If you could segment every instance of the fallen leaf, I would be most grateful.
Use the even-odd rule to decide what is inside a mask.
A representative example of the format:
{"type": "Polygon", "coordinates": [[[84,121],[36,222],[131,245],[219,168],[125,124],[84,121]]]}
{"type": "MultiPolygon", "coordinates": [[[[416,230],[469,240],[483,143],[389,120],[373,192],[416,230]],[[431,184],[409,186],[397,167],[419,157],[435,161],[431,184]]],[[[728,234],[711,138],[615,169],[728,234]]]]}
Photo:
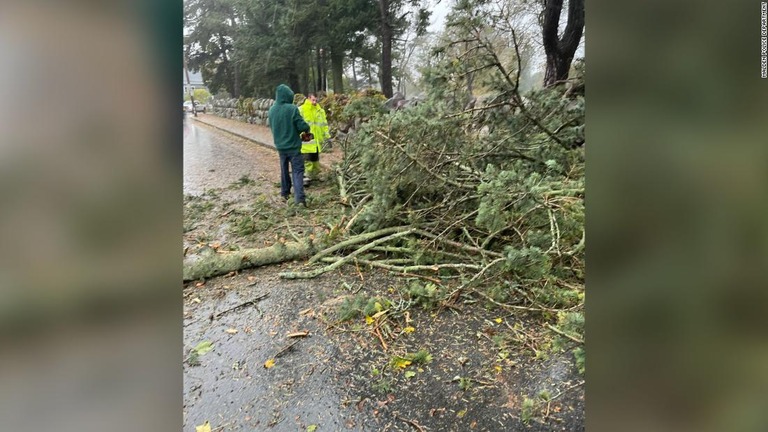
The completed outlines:
{"type": "Polygon", "coordinates": [[[470,429],[474,429],[477,425],[477,423],[478,422],[474,421],[470,424],[470,429]]]}
{"type": "Polygon", "coordinates": [[[197,426],[196,427],[196,432],[211,432],[211,427],[209,422],[207,420],[203,425],[197,426]]]}
{"type": "Polygon", "coordinates": [[[256,280],[256,277],[252,276],[248,276],[247,279],[252,282],[252,281],[256,280]]]}
{"type": "Polygon", "coordinates": [[[383,315],[387,313],[389,311],[383,310],[385,311],[380,311],[374,314],[371,318],[375,319],[378,318],[383,315]]]}
{"type": "Polygon", "coordinates": [[[196,351],[198,355],[203,355],[207,353],[213,349],[213,345],[212,342],[208,341],[203,341],[198,344],[194,349],[194,351],[196,351]]]}
{"type": "Polygon", "coordinates": [[[394,361],[394,365],[399,368],[403,369],[412,364],[412,361],[402,358],[397,357],[394,361]]]}
{"type": "Polygon", "coordinates": [[[503,319],[501,318],[497,318],[493,320],[495,321],[495,322],[499,324],[503,322],[503,319]]]}
{"type": "Polygon", "coordinates": [[[195,287],[201,287],[205,285],[205,282],[199,282],[195,284],[195,287]]]}
{"type": "Polygon", "coordinates": [[[307,426],[306,432],[314,432],[316,431],[318,426],[314,424],[307,426]]]}
{"type": "Polygon", "coordinates": [[[264,367],[268,369],[274,366],[275,365],[275,361],[274,359],[270,359],[265,362],[264,367]]]}
{"type": "Polygon", "coordinates": [[[201,299],[197,297],[196,297],[191,300],[194,303],[201,303],[201,299]]]}
{"type": "Polygon", "coordinates": [[[404,374],[406,378],[411,378],[415,376],[416,374],[416,372],[410,371],[406,371],[404,374]]]}
{"type": "Polygon", "coordinates": [[[403,332],[407,334],[408,333],[413,333],[415,330],[415,328],[411,326],[410,326],[403,328],[403,332]]]}
{"type": "Polygon", "coordinates": [[[466,415],[468,410],[466,409],[463,410],[458,412],[457,413],[457,417],[462,418],[466,415]]]}
{"type": "Polygon", "coordinates": [[[371,325],[374,321],[373,317],[367,316],[365,317],[365,321],[367,325],[371,325]]]}
{"type": "Polygon", "coordinates": [[[498,365],[496,365],[495,367],[494,365],[494,369],[498,375],[499,374],[502,372],[502,367],[498,365]]]}
{"type": "Polygon", "coordinates": [[[225,330],[225,332],[229,334],[235,334],[239,331],[237,329],[233,328],[230,328],[225,330]]]}

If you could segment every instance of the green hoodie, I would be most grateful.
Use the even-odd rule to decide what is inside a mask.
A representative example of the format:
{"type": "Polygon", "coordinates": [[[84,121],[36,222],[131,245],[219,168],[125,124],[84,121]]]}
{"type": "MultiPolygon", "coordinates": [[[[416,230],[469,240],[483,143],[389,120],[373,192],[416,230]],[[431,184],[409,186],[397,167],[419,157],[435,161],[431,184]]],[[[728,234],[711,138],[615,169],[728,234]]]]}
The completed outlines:
{"type": "Polygon", "coordinates": [[[269,111],[268,116],[275,146],[278,151],[285,152],[296,152],[300,151],[302,143],[300,136],[300,132],[310,132],[310,126],[305,122],[300,114],[298,107],[293,104],[294,93],[287,85],[281,84],[276,89],[275,102],[269,111]]]}

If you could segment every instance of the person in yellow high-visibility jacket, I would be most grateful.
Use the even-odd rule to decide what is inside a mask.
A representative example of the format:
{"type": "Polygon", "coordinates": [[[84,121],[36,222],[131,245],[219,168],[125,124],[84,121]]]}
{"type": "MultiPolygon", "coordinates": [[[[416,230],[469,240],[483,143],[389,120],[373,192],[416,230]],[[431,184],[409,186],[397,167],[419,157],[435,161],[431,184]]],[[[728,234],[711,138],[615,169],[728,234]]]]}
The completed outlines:
{"type": "Polygon", "coordinates": [[[313,139],[302,143],[301,152],[304,156],[305,164],[305,176],[304,183],[306,184],[313,180],[318,178],[320,168],[319,155],[322,151],[322,143],[329,138],[329,130],[325,112],[323,108],[317,103],[317,96],[311,92],[299,108],[299,111],[302,117],[310,127],[310,131],[313,135],[313,139]]]}

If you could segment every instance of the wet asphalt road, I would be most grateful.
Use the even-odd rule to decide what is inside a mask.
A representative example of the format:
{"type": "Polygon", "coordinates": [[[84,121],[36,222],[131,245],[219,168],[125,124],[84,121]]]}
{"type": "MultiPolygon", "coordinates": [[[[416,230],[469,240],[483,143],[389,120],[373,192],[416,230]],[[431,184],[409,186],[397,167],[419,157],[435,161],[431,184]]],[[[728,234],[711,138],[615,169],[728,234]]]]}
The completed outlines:
{"type": "Polygon", "coordinates": [[[274,151],[264,148],[246,140],[230,135],[195,121],[188,116],[184,119],[183,140],[184,151],[183,162],[183,193],[191,195],[201,195],[206,189],[219,188],[225,188],[245,176],[258,181],[279,181],[279,168],[277,155],[274,151]]]}
{"type": "MultiPolygon", "coordinates": [[[[200,365],[184,364],[184,431],[194,432],[197,427],[209,421],[213,431],[303,431],[314,424],[319,431],[362,431],[363,426],[354,411],[344,408],[344,394],[330,367],[339,350],[325,335],[324,328],[311,317],[298,312],[319,305],[321,290],[327,296],[338,284],[332,279],[285,281],[277,276],[281,266],[242,271],[235,276],[214,278],[201,285],[193,283],[184,288],[184,357],[200,342],[211,341],[214,350],[200,357],[200,365]],[[256,305],[232,311],[212,321],[210,316],[266,294],[265,298],[256,305]],[[277,357],[280,352],[294,341],[285,335],[298,331],[308,331],[310,336],[297,341],[297,345],[277,357]],[[263,363],[273,357],[276,366],[266,369],[263,363]]],[[[210,189],[225,193],[219,195],[237,207],[245,205],[244,200],[252,199],[254,190],[274,197],[280,190],[273,184],[280,178],[276,152],[187,118],[184,122],[184,194],[199,195],[210,189]],[[246,188],[229,188],[244,175],[255,181],[246,188]]]]}

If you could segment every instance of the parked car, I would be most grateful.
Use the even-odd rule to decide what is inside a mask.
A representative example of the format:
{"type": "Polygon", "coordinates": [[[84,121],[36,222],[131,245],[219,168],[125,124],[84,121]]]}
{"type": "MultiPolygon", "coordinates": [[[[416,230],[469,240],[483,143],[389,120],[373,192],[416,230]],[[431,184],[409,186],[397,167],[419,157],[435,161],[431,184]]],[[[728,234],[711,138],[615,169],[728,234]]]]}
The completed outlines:
{"type": "MultiPolygon", "coordinates": [[[[195,105],[195,111],[197,112],[201,112],[205,113],[206,111],[206,106],[196,101],[194,105],[195,105]]],[[[192,103],[191,101],[187,101],[183,103],[183,108],[185,112],[192,112],[192,103]]]]}

